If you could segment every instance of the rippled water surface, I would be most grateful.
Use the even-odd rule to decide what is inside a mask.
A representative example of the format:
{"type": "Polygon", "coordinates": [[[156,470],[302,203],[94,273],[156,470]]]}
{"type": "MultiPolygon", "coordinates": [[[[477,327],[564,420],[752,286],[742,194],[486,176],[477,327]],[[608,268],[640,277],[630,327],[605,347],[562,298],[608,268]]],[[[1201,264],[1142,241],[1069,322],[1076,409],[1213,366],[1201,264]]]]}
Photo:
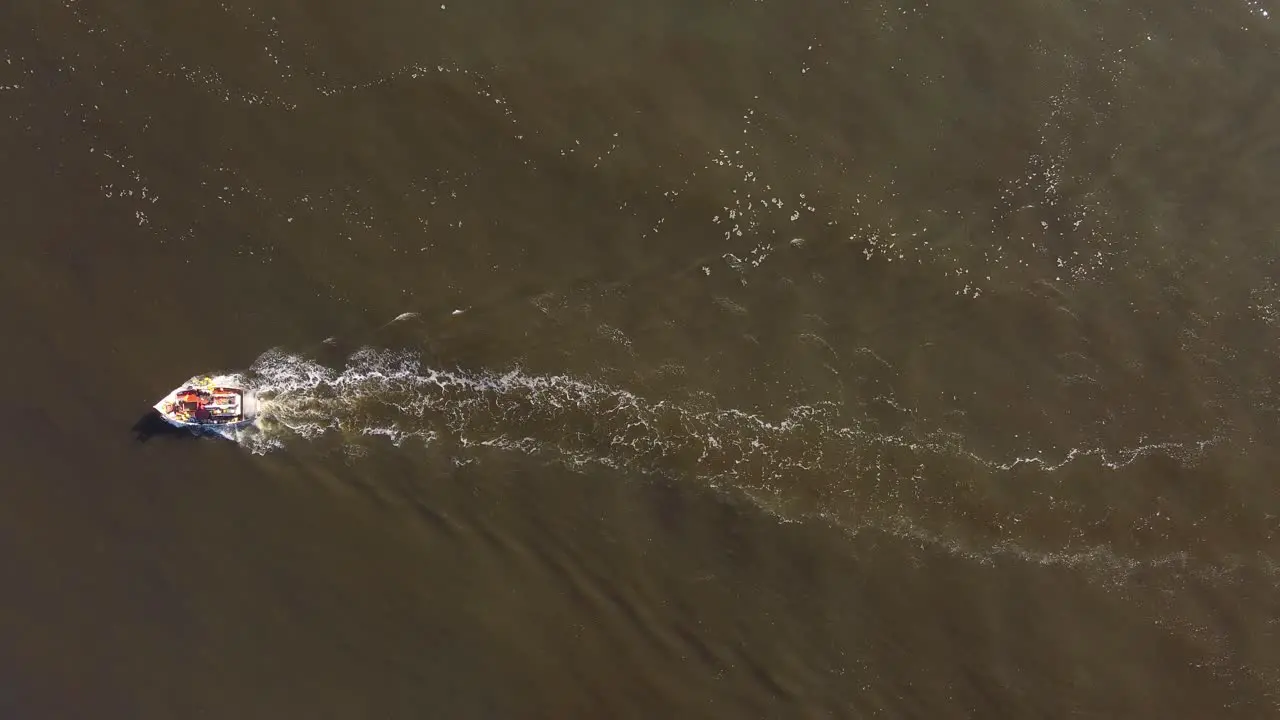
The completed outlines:
{"type": "Polygon", "coordinates": [[[534,717],[1255,718],[1280,716],[1277,378],[1280,374],[1279,33],[1271,0],[1182,3],[668,2],[190,3],[17,0],[0,10],[0,183],[5,211],[1,284],[7,478],[0,482],[0,713],[7,717],[534,717]],[[264,399],[260,422],[227,441],[164,431],[142,413],[179,381],[203,372],[236,373],[264,399]]]}

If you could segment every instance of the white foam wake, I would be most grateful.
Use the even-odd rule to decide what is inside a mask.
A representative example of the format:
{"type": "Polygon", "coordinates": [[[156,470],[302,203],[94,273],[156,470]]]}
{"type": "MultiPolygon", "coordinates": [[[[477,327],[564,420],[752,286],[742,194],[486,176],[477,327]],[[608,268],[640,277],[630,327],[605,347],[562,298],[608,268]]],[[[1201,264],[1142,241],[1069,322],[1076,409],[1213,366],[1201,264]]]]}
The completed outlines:
{"type": "MultiPolygon", "coordinates": [[[[364,349],[338,370],[296,355],[272,350],[258,359],[245,376],[261,397],[260,426],[237,439],[254,452],[270,452],[295,440],[335,434],[357,441],[368,435],[388,436],[397,444],[414,437],[428,444],[449,443],[462,456],[480,447],[532,454],[575,468],[604,467],[663,475],[720,489],[786,521],[817,520],[852,534],[884,533],[970,563],[1004,562],[1069,569],[1121,594],[1143,596],[1160,606],[1159,620],[1201,639],[1215,656],[1227,657],[1223,638],[1205,629],[1200,619],[1182,614],[1174,600],[1190,583],[1218,587],[1236,584],[1275,591],[1280,567],[1266,555],[1207,558],[1188,551],[1148,550],[1140,544],[1117,546],[1115,537],[1074,534],[1069,546],[1042,541],[1032,526],[1085,527],[1091,519],[1049,499],[1044,507],[1029,507],[1035,500],[1004,500],[983,493],[1005,481],[1048,478],[1077,463],[1093,463],[1081,469],[1124,476],[1141,458],[1158,454],[1193,464],[1219,437],[1187,443],[1149,442],[1128,449],[1074,448],[1052,458],[1039,451],[1008,459],[985,459],[964,448],[961,438],[941,433],[886,434],[867,423],[850,422],[833,403],[798,406],[773,419],[741,410],[719,408],[707,399],[653,400],[613,385],[568,376],[431,369],[412,354],[364,349]],[[987,514],[968,518],[975,508],[987,514]]],[[[1102,507],[1085,510],[1140,525],[1151,521],[1149,510],[1102,507]]]]}
{"type": "Polygon", "coordinates": [[[843,518],[858,526],[869,516],[901,517],[903,507],[912,508],[914,517],[944,521],[949,514],[980,513],[976,526],[1013,527],[1027,519],[1071,532],[1077,525],[1120,516],[1139,527],[1151,520],[1143,503],[1128,509],[1059,503],[1050,493],[1025,493],[1025,484],[1070,468],[1072,472],[1123,473],[1146,456],[1168,456],[1185,465],[1197,461],[1221,436],[1187,442],[1145,442],[1130,448],[1074,447],[1051,454],[1033,449],[1008,459],[987,459],[966,448],[962,437],[935,430],[910,428],[886,433],[872,421],[849,417],[835,402],[795,406],[774,417],[716,405],[709,397],[685,396],[678,400],[645,398],[619,386],[571,376],[426,368],[413,354],[364,349],[337,370],[297,355],[272,350],[258,359],[246,375],[260,397],[259,427],[237,438],[253,452],[268,452],[296,439],[332,434],[357,443],[365,436],[386,436],[398,444],[412,438],[466,455],[474,448],[497,448],[532,454],[573,467],[598,466],[688,480],[749,496],[758,505],[785,518],[818,515],[843,518]]]}
{"type": "Polygon", "coordinates": [[[1147,551],[1139,540],[1120,548],[1113,537],[1083,536],[1078,529],[1102,521],[1127,523],[1139,532],[1162,518],[1142,501],[1131,508],[1057,500],[1054,493],[1073,494],[1057,473],[1082,462],[1084,472],[1124,474],[1143,458],[1159,454],[1190,465],[1221,437],[1191,442],[1148,442],[1128,449],[1072,448],[1053,458],[1039,452],[1003,460],[984,459],[963,446],[962,438],[942,433],[883,433],[869,423],[850,422],[833,403],[796,406],[775,419],[736,409],[720,409],[704,399],[650,400],[620,387],[562,375],[450,371],[427,368],[412,354],[365,349],[353,355],[343,369],[334,369],[296,355],[271,350],[257,360],[246,376],[260,396],[259,425],[236,439],[253,452],[265,454],[291,441],[335,434],[357,443],[367,436],[387,436],[398,445],[411,438],[445,444],[461,457],[483,447],[534,455],[576,469],[600,467],[665,476],[723,490],[789,522],[815,517],[851,532],[880,531],[980,563],[1000,558],[1084,570],[1110,585],[1121,584],[1141,569],[1156,567],[1213,580],[1263,566],[1267,577],[1277,577],[1277,566],[1263,557],[1223,563],[1198,559],[1185,552],[1147,551]],[[1024,490],[1042,476],[1045,493],[1024,490]]]}

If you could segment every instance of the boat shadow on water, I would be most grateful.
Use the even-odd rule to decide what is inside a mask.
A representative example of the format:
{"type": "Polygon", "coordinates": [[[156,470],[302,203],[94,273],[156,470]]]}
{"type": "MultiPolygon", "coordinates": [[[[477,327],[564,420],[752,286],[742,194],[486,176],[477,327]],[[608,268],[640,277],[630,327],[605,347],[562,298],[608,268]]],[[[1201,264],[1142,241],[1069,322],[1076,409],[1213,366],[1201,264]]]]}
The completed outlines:
{"type": "Polygon", "coordinates": [[[197,439],[203,434],[195,432],[188,428],[178,427],[166,422],[158,411],[150,409],[131,427],[137,442],[146,442],[155,437],[163,437],[173,439],[197,439]]]}

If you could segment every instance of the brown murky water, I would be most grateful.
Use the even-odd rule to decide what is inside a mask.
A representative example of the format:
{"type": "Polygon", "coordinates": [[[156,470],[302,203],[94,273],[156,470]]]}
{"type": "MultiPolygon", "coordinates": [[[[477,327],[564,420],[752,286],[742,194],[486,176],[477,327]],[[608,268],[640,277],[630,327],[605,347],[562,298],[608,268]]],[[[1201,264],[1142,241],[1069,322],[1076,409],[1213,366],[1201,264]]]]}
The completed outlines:
{"type": "Polygon", "coordinates": [[[1188,4],[712,2],[510,4],[18,2],[0,9],[0,195],[3,199],[4,479],[0,484],[0,716],[19,718],[913,717],[1259,718],[1280,716],[1277,375],[1280,370],[1280,153],[1276,11],[1266,0],[1188,4]],[[242,373],[265,398],[264,417],[232,442],[159,431],[143,412],[174,385],[202,372],[242,373]]]}

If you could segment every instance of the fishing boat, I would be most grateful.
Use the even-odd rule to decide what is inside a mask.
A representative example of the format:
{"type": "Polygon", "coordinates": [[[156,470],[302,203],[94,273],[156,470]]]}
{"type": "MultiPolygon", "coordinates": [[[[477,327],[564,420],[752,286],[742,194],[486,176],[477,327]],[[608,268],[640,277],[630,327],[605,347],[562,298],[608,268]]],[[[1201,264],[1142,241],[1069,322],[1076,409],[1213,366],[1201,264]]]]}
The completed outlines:
{"type": "Polygon", "coordinates": [[[164,421],[176,427],[188,428],[194,431],[208,430],[217,432],[236,429],[252,424],[259,408],[257,399],[252,391],[228,378],[196,377],[172,391],[154,406],[164,421]]]}

